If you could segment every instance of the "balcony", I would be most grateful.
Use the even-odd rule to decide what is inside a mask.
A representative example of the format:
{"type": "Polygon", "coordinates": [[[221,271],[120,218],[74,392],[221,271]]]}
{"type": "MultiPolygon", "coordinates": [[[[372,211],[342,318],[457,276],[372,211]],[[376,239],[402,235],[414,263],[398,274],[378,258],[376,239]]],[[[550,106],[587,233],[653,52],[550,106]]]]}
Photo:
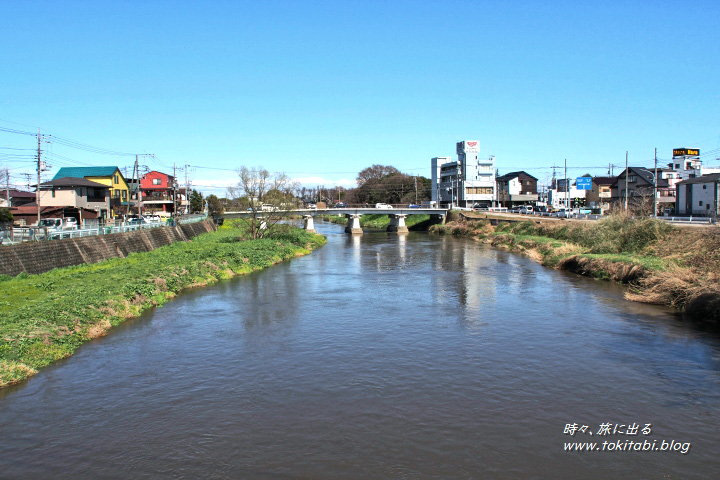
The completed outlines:
{"type": "Polygon", "coordinates": [[[150,204],[154,203],[158,204],[167,203],[173,203],[173,197],[168,195],[152,195],[150,196],[146,196],[142,198],[143,204],[150,204]]]}

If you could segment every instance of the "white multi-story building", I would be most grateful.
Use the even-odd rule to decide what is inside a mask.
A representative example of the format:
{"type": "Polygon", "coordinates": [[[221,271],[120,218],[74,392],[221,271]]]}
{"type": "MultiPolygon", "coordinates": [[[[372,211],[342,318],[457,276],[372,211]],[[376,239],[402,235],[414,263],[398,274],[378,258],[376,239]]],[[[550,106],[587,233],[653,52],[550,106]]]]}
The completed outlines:
{"type": "Polygon", "coordinates": [[[431,159],[432,177],[432,201],[450,206],[471,207],[475,205],[494,206],[496,202],[495,168],[494,157],[479,159],[479,141],[467,141],[456,142],[458,159],[454,161],[449,157],[436,157],[431,159]]]}
{"type": "Polygon", "coordinates": [[[672,163],[668,163],[668,168],[659,169],[660,178],[667,179],[672,188],[681,181],[710,174],[720,173],[720,166],[705,166],[700,159],[700,153],[699,149],[678,148],[673,150],[673,154],[672,163]]]}

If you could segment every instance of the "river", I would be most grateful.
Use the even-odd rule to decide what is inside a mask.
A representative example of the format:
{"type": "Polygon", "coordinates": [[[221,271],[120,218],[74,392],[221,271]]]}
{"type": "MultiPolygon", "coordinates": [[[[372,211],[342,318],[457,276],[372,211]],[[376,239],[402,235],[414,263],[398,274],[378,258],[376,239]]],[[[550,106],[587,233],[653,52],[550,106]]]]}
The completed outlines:
{"type": "Polygon", "coordinates": [[[317,229],[328,237],[327,245],[305,257],[207,288],[194,290],[82,347],[73,357],[53,365],[21,385],[0,391],[0,478],[151,479],[516,478],[716,478],[720,468],[720,342],[718,334],[689,324],[665,309],[624,301],[620,287],[544,268],[529,259],[468,240],[414,233],[407,236],[372,233],[350,237],[338,226],[318,222],[317,229]],[[596,442],[598,451],[566,451],[566,444],[596,442]],[[634,451],[635,444],[658,449],[634,451]]]}

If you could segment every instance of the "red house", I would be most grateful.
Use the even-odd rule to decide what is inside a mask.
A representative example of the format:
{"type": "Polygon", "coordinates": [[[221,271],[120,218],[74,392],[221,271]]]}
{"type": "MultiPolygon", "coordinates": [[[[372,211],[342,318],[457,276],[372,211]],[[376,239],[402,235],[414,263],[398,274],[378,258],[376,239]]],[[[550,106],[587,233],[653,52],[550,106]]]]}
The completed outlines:
{"type": "Polygon", "coordinates": [[[145,213],[172,215],[175,211],[174,205],[178,204],[178,210],[184,199],[177,190],[177,185],[174,177],[157,171],[151,171],[143,176],[140,181],[141,200],[143,209],[145,213]]]}

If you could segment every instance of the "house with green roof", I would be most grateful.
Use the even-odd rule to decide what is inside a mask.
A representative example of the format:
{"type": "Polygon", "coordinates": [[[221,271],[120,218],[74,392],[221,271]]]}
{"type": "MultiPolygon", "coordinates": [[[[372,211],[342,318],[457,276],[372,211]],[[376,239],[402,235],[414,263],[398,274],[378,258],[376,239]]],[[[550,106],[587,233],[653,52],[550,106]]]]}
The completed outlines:
{"type": "Polygon", "coordinates": [[[130,204],[129,199],[130,197],[128,184],[117,166],[99,166],[95,167],[62,167],[54,177],[53,180],[67,177],[82,178],[94,182],[105,185],[110,188],[110,200],[111,216],[115,216],[127,212],[130,204]]]}

